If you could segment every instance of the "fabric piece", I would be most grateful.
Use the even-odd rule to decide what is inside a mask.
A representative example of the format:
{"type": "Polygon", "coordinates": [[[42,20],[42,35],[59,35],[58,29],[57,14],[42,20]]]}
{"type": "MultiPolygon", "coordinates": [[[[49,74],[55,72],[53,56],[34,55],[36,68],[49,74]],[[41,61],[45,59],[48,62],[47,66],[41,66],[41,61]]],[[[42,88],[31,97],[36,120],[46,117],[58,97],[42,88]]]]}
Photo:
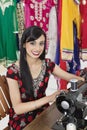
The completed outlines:
{"type": "MultiPolygon", "coordinates": [[[[61,87],[58,87],[62,90],[63,89],[67,89],[67,83],[69,83],[65,80],[61,79],[59,81],[59,86],[61,87]]],[[[63,70],[67,71],[67,61],[60,60],[60,66],[63,70]]]]}
{"type": "Polygon", "coordinates": [[[79,41],[77,37],[77,28],[75,23],[73,23],[73,27],[74,37],[74,51],[72,60],[68,62],[69,66],[68,72],[75,74],[76,74],[77,71],[80,70],[80,64],[79,51],[79,41]]]}
{"type": "Polygon", "coordinates": [[[52,59],[50,60],[55,61],[56,50],[57,42],[57,16],[56,7],[54,7],[56,6],[52,7],[50,12],[49,15],[49,22],[48,26],[49,24],[48,31],[48,35],[49,43],[48,52],[46,56],[46,57],[52,59]]]}

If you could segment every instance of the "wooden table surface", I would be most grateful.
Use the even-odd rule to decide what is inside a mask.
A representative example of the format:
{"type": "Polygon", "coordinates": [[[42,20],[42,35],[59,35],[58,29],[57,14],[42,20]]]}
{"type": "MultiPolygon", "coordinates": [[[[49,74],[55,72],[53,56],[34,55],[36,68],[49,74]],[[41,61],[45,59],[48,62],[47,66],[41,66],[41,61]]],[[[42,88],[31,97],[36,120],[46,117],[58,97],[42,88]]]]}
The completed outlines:
{"type": "Polygon", "coordinates": [[[57,120],[58,119],[60,119],[62,115],[58,110],[55,103],[54,103],[51,105],[44,111],[36,118],[28,125],[22,130],[53,130],[51,129],[53,125],[57,120]]]}

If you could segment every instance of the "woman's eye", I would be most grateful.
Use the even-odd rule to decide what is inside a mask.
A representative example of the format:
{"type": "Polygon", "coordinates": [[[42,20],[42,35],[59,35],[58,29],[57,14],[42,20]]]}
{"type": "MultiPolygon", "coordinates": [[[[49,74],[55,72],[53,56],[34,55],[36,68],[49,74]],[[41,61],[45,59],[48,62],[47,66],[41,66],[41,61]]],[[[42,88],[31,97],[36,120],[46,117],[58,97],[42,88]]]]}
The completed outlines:
{"type": "Polygon", "coordinates": [[[40,45],[43,46],[44,44],[44,42],[40,42],[40,45]]]}
{"type": "Polygon", "coordinates": [[[30,42],[31,45],[35,45],[35,42],[33,41],[30,42]]]}

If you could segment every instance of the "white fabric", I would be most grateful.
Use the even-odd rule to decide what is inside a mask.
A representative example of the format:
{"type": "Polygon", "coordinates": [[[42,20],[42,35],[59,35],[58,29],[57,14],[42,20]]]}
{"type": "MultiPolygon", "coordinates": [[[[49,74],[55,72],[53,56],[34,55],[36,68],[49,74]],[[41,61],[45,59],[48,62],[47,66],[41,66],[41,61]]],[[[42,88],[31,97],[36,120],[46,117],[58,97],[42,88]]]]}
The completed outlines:
{"type": "Polygon", "coordinates": [[[3,118],[0,120],[0,130],[4,130],[8,125],[9,117],[9,115],[5,115],[7,116],[3,118]]]}
{"type": "Polygon", "coordinates": [[[2,65],[0,65],[0,75],[6,75],[7,69],[7,68],[2,65]]]}
{"type": "Polygon", "coordinates": [[[49,43],[48,52],[46,56],[46,57],[51,59],[53,62],[55,58],[56,49],[57,41],[57,18],[56,7],[54,7],[56,6],[52,7],[50,12],[49,15],[49,21],[48,34],[49,43]]]}

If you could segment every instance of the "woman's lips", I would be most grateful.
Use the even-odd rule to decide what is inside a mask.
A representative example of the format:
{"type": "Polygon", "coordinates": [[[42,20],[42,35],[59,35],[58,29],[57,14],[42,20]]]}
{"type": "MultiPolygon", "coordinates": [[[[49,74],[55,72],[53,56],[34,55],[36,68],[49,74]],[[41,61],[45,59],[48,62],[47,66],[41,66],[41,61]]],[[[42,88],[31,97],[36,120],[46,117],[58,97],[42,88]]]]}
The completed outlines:
{"type": "Polygon", "coordinates": [[[37,56],[41,53],[38,52],[32,52],[33,55],[37,56]]]}

